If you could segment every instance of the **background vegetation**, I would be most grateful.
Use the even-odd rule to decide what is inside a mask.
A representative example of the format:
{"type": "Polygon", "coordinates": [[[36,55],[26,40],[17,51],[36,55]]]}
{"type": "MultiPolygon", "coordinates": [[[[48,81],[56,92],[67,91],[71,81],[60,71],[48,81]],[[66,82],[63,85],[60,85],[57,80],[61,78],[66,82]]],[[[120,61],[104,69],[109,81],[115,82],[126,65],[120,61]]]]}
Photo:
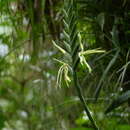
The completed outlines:
{"type": "Polygon", "coordinates": [[[129,112],[130,100],[130,51],[129,47],[130,39],[130,0],[64,0],[0,0],[0,130],[90,130],[94,129],[109,130],[129,130],[130,116],[129,112]]]}

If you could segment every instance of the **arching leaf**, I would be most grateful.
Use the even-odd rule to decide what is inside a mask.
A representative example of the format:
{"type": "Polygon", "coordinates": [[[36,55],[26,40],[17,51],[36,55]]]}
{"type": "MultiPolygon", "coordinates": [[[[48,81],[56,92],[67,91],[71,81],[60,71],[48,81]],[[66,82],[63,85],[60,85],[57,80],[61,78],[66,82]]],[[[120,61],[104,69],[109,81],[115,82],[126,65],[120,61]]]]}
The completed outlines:
{"type": "Polygon", "coordinates": [[[124,103],[127,102],[130,97],[130,90],[124,93],[118,97],[116,97],[118,98],[114,100],[110,105],[105,112],[105,113],[109,113],[110,112],[116,108],[120,106],[124,103]]]}

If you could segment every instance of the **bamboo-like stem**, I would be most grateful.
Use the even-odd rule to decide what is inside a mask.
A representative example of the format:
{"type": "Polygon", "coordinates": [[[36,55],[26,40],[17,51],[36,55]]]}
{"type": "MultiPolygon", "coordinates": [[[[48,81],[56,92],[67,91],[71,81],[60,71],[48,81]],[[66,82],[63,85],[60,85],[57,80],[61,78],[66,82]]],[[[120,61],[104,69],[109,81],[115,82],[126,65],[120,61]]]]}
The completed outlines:
{"type": "Polygon", "coordinates": [[[73,69],[73,75],[74,85],[77,91],[79,98],[81,102],[88,117],[92,124],[94,129],[96,130],[100,130],[99,129],[96,124],[96,123],[91,115],[88,107],[85,101],[85,99],[82,93],[81,88],[78,82],[77,73],[75,69],[73,69]]]}

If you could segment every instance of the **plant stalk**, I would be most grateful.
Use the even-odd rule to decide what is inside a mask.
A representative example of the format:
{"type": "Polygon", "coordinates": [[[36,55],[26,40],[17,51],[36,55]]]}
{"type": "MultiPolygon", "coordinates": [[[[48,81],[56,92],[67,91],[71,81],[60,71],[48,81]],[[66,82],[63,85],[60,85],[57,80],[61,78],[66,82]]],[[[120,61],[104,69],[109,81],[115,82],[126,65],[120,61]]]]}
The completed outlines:
{"type": "Polygon", "coordinates": [[[74,85],[76,88],[79,98],[81,102],[88,117],[92,124],[94,129],[96,130],[100,130],[99,129],[96,124],[96,123],[90,113],[89,108],[88,108],[86,103],[85,100],[85,99],[82,93],[81,88],[78,82],[77,73],[75,69],[73,69],[73,73],[74,85]]]}

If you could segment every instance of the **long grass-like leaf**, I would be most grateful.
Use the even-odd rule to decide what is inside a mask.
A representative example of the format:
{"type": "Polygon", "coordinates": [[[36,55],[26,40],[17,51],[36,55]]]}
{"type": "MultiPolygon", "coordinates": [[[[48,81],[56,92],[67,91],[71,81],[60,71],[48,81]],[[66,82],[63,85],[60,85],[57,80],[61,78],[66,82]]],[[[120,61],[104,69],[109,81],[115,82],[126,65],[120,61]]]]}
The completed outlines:
{"type": "Polygon", "coordinates": [[[109,106],[106,110],[105,112],[106,114],[110,112],[124,103],[127,102],[130,97],[130,90],[126,92],[116,98],[109,106]]]}
{"type": "Polygon", "coordinates": [[[95,99],[97,100],[101,90],[102,86],[101,86],[107,74],[112,66],[113,66],[119,55],[120,50],[118,50],[115,55],[109,63],[104,72],[105,73],[103,73],[98,85],[96,90],[94,94],[95,99]]]}

